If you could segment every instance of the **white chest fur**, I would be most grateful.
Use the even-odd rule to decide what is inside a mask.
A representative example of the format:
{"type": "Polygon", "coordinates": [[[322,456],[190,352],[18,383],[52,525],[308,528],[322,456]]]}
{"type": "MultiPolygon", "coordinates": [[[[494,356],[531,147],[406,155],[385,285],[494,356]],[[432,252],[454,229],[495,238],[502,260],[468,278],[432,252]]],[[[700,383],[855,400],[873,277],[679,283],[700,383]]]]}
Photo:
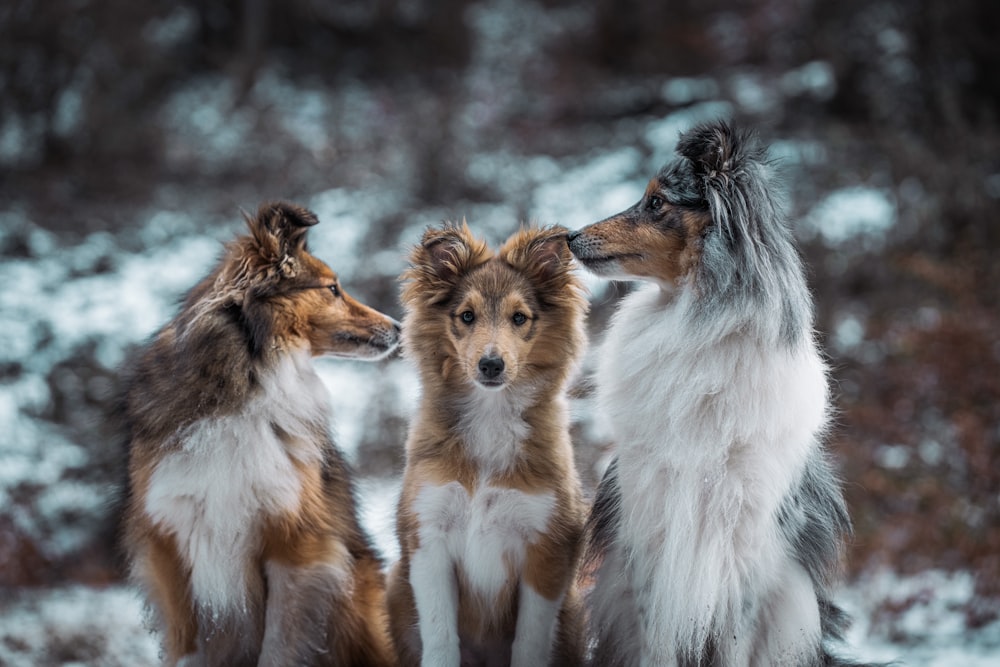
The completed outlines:
{"type": "Polygon", "coordinates": [[[676,469],[727,472],[743,477],[760,476],[779,485],[795,479],[809,451],[817,446],[816,436],[823,430],[827,415],[827,386],[824,365],[808,336],[795,348],[773,349],[736,333],[719,340],[705,340],[677,308],[658,306],[655,288],[646,288],[627,299],[607,335],[598,372],[599,402],[610,420],[624,458],[659,464],[676,469]]]}
{"type": "Polygon", "coordinates": [[[622,498],[622,529],[624,541],[631,545],[630,575],[651,626],[673,634],[672,645],[702,646],[714,620],[745,607],[747,586],[770,587],[788,560],[784,544],[776,539],[775,511],[796,482],[825,425],[827,406],[825,367],[807,335],[795,349],[767,346],[738,332],[712,340],[690,326],[679,305],[663,307],[654,288],[646,288],[628,297],[609,331],[599,366],[599,399],[619,445],[619,480],[622,498]]]}
{"type": "Polygon", "coordinates": [[[521,445],[530,433],[530,428],[523,416],[525,410],[534,398],[529,388],[520,390],[506,389],[499,391],[477,389],[464,398],[458,427],[465,441],[467,450],[479,465],[482,473],[487,477],[507,469],[515,463],[521,445]]]}
{"type": "Polygon", "coordinates": [[[479,487],[470,494],[456,481],[440,486],[423,486],[413,506],[419,522],[420,550],[427,550],[456,564],[470,585],[487,601],[494,599],[508,579],[508,571],[521,572],[526,548],[546,529],[555,504],[554,493],[529,494],[518,490],[488,486],[479,487]]]}
{"type": "Polygon", "coordinates": [[[177,435],[181,447],[165,456],[155,467],[145,501],[145,511],[153,522],[174,535],[182,558],[191,569],[193,595],[199,605],[214,614],[241,608],[246,598],[245,574],[250,556],[259,546],[261,522],[265,517],[298,510],[301,482],[293,461],[317,462],[322,454],[313,436],[318,420],[325,420],[327,398],[307,359],[293,354],[263,381],[264,392],[237,414],[198,421],[177,435]],[[276,436],[275,425],[285,434],[283,439],[276,436]]]}

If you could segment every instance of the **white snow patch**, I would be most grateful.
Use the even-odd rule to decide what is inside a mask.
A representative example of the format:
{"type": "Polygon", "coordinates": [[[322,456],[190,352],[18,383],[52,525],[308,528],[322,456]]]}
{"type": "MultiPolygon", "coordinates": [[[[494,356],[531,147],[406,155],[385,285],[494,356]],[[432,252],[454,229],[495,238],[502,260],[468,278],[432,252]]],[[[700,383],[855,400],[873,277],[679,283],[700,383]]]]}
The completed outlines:
{"type": "Polygon", "coordinates": [[[359,447],[364,440],[365,434],[378,432],[378,420],[387,415],[396,416],[408,419],[415,409],[419,394],[419,385],[415,372],[410,366],[399,359],[382,365],[356,361],[332,360],[319,359],[316,365],[317,373],[329,391],[331,400],[332,427],[337,445],[350,460],[356,460],[359,447]]]}
{"type": "Polygon", "coordinates": [[[217,75],[198,78],[172,95],[163,106],[159,120],[165,132],[166,155],[168,160],[181,164],[197,162],[207,169],[215,168],[239,158],[251,143],[250,138],[254,129],[255,113],[247,106],[236,106],[235,101],[236,92],[232,78],[217,75]]]}
{"type": "Polygon", "coordinates": [[[54,336],[64,344],[73,344],[90,339],[98,341],[98,358],[106,367],[116,367],[122,360],[121,340],[139,340],[153,332],[173,315],[177,297],[192,286],[206,273],[219,252],[219,245],[212,239],[194,237],[180,239],[142,254],[126,257],[117,273],[83,277],[56,286],[50,299],[62,314],[52,321],[54,336]]]}
{"type": "Polygon", "coordinates": [[[874,457],[882,468],[893,470],[903,469],[910,462],[911,456],[911,450],[907,445],[880,445],[877,449],[874,457]]]}
{"type": "Polygon", "coordinates": [[[400,257],[404,259],[399,271],[404,267],[411,248],[419,243],[425,230],[430,227],[439,227],[445,222],[460,223],[464,220],[468,223],[474,236],[483,239],[495,247],[518,230],[521,225],[532,222],[544,225],[551,224],[557,221],[533,216],[523,218],[515,207],[509,205],[463,202],[447,207],[435,207],[413,212],[411,222],[400,236],[403,246],[400,250],[400,257]]]}
{"type": "Polygon", "coordinates": [[[401,194],[388,192],[358,191],[335,188],[314,195],[306,201],[306,206],[316,214],[320,223],[309,231],[309,242],[310,252],[330,266],[341,278],[347,291],[351,292],[351,280],[382,276],[394,279],[403,269],[405,265],[402,255],[390,248],[367,252],[364,247],[366,240],[383,237],[375,225],[379,218],[405,207],[401,194]]]}
{"type": "Polygon", "coordinates": [[[16,114],[5,114],[5,118],[0,126],[0,164],[5,166],[35,163],[42,157],[42,137],[44,133],[44,119],[40,113],[26,118],[16,114]]]}
{"type": "Polygon", "coordinates": [[[828,101],[836,92],[836,81],[834,69],[830,63],[823,61],[813,61],[803,65],[784,74],[781,79],[781,87],[783,94],[791,96],[808,95],[822,101],[828,101]]]}
{"type": "Polygon", "coordinates": [[[836,191],[821,201],[803,218],[801,231],[807,239],[819,236],[827,246],[838,246],[850,240],[860,240],[865,249],[873,250],[881,247],[886,234],[896,222],[897,216],[896,206],[886,193],[877,189],[859,186],[836,191]]]}
{"type": "Polygon", "coordinates": [[[48,485],[35,501],[34,506],[43,525],[49,528],[51,533],[45,543],[47,555],[59,557],[66,556],[83,547],[93,538],[92,532],[93,527],[90,522],[78,520],[82,516],[93,516],[99,514],[107,501],[107,490],[97,485],[73,481],[63,480],[58,483],[48,485]]]}
{"type": "Polygon", "coordinates": [[[846,352],[855,349],[864,341],[865,331],[864,325],[858,317],[852,314],[847,314],[842,316],[835,326],[833,334],[833,344],[836,349],[841,352],[846,352]]]}
{"type": "Polygon", "coordinates": [[[807,166],[823,164],[828,160],[829,152],[826,146],[817,140],[776,140],[771,142],[768,152],[771,157],[782,164],[791,166],[796,165],[803,165],[807,166]]]}
{"type": "Polygon", "coordinates": [[[530,211],[532,218],[548,222],[561,224],[572,229],[578,228],[602,218],[602,211],[607,211],[607,215],[615,213],[630,205],[639,199],[651,174],[643,174],[641,156],[638,150],[631,148],[623,148],[596,156],[578,166],[564,169],[558,176],[541,184],[535,191],[530,211]]]}
{"type": "Polygon", "coordinates": [[[683,77],[669,79],[661,88],[661,96],[666,102],[676,105],[683,105],[698,101],[703,101],[718,97],[721,91],[719,84],[713,79],[706,77],[695,78],[683,77]]]}
{"type": "Polygon", "coordinates": [[[751,114],[766,114],[774,112],[779,105],[780,101],[779,97],[776,93],[776,87],[772,81],[766,79],[762,76],[752,72],[738,72],[730,77],[727,83],[731,94],[737,105],[744,111],[751,114]]]}
{"type": "Polygon", "coordinates": [[[912,576],[900,576],[885,569],[867,576],[842,591],[836,600],[855,620],[846,637],[853,654],[869,660],[900,660],[909,667],[993,667],[1000,663],[1000,617],[979,628],[969,628],[967,609],[974,599],[974,576],[968,572],[926,571],[912,576]],[[898,613],[880,614],[877,609],[884,606],[903,611],[898,613]]]}
{"type": "Polygon", "coordinates": [[[41,665],[66,665],[104,667],[142,667],[160,664],[158,640],[146,628],[144,607],[136,592],[121,585],[103,589],[78,586],[44,590],[17,592],[0,605],[0,664],[10,667],[37,667],[41,665]]]}
{"type": "Polygon", "coordinates": [[[60,481],[65,471],[85,466],[88,459],[87,451],[78,445],[68,441],[46,422],[25,416],[21,411],[32,403],[30,399],[25,401],[18,390],[18,386],[44,384],[38,376],[27,376],[12,385],[0,385],[0,432],[4,433],[4,438],[0,439],[0,506],[10,507],[9,493],[20,486],[46,488],[60,481]]]}
{"type": "Polygon", "coordinates": [[[161,48],[170,48],[191,36],[199,27],[200,19],[195,10],[187,7],[175,7],[165,16],[153,19],[142,28],[142,34],[145,41],[161,48]]]}

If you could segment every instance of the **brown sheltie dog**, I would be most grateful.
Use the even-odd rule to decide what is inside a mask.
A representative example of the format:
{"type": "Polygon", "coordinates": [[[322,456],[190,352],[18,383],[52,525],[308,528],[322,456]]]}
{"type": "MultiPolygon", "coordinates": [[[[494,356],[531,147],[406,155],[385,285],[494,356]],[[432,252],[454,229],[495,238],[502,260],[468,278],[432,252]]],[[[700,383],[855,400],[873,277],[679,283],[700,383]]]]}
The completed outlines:
{"type": "Polygon", "coordinates": [[[129,488],[123,536],[133,579],[148,596],[169,665],[389,665],[395,663],[385,615],[385,591],[380,559],[360,525],[349,472],[328,431],[329,398],[311,363],[319,355],[377,360],[396,348],[400,328],[393,319],[355,301],[343,291],[333,270],[306,251],[306,230],[318,221],[312,212],[288,203],[268,203],[247,219],[249,233],[230,243],[217,267],[188,293],[179,314],[153,337],[130,367],[123,409],[129,440],[129,488]]]}
{"type": "Polygon", "coordinates": [[[588,305],[579,281],[572,273],[565,228],[521,229],[495,254],[464,225],[428,230],[411,255],[411,267],[403,274],[403,350],[417,364],[423,391],[419,410],[410,428],[397,528],[402,555],[389,577],[390,622],[401,664],[446,667],[462,665],[514,665],[518,667],[580,664],[584,648],[580,603],[574,584],[585,513],[571,447],[565,385],[585,345],[584,320],[588,305]]]}

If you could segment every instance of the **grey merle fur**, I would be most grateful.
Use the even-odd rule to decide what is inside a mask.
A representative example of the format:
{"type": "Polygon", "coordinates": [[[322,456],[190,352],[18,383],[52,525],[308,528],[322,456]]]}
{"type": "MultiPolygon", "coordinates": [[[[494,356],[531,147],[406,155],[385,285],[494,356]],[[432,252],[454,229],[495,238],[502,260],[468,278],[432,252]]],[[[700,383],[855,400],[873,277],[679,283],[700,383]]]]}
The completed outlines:
{"type": "MultiPolygon", "coordinates": [[[[722,337],[734,332],[756,336],[764,345],[790,349],[812,334],[813,308],[802,265],[787,224],[774,167],[753,132],[734,128],[723,121],[702,124],[683,134],[676,149],[680,156],[656,174],[668,201],[675,206],[710,213],[711,222],[703,231],[700,262],[693,277],[699,293],[694,316],[708,336],[722,337]]],[[[838,656],[828,644],[842,639],[849,619],[832,600],[830,587],[836,575],[845,539],[851,535],[850,520],[837,478],[821,448],[810,457],[797,487],[776,511],[780,537],[812,580],[819,604],[823,643],[818,655],[802,667],[876,667],[838,656]]],[[[621,521],[621,490],[616,459],[609,466],[599,486],[587,525],[588,543],[586,562],[594,568],[617,540],[621,521]]],[[[681,656],[682,667],[721,667],[711,641],[696,655],[681,656]]]]}
{"type": "Polygon", "coordinates": [[[779,340],[790,346],[796,344],[813,323],[812,303],[804,277],[801,262],[785,220],[785,212],[780,198],[781,188],[774,165],[768,158],[765,149],[751,130],[733,128],[725,123],[710,123],[696,127],[682,136],[677,147],[680,158],[660,170],[660,181],[668,185],[668,199],[678,205],[711,212],[712,223],[706,230],[702,247],[702,256],[696,279],[701,286],[700,317],[706,325],[717,320],[720,310],[736,316],[747,327],[758,328],[765,338],[772,338],[770,330],[775,323],[760,317],[760,313],[777,311],[780,315],[776,333],[779,340]]]}

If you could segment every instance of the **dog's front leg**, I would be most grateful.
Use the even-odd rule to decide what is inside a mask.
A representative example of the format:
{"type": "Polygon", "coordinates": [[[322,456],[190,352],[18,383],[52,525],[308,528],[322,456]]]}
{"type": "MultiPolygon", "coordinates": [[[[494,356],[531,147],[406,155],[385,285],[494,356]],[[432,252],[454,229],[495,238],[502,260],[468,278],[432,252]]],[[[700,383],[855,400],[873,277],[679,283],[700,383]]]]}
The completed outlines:
{"type": "Polygon", "coordinates": [[[550,660],[562,595],[554,600],[547,598],[522,579],[519,588],[519,602],[515,636],[512,649],[511,667],[535,667],[548,665],[550,660]]]}
{"type": "Polygon", "coordinates": [[[458,667],[460,663],[460,645],[458,633],[458,595],[453,563],[442,540],[423,540],[411,557],[410,568],[410,580],[418,617],[418,624],[422,647],[421,666],[426,667],[458,667]]]}
{"type": "Polygon", "coordinates": [[[419,524],[417,531],[418,540],[410,555],[409,579],[417,614],[422,650],[421,664],[425,667],[458,667],[460,663],[460,641],[458,631],[458,586],[453,555],[456,551],[455,541],[463,538],[466,527],[469,497],[463,486],[456,480],[440,486],[426,485],[421,488],[414,503],[415,514],[419,524]]]}
{"type": "Polygon", "coordinates": [[[582,633],[577,625],[581,619],[561,613],[563,603],[575,575],[575,560],[581,532],[568,522],[569,530],[540,532],[544,524],[535,527],[540,537],[527,546],[525,563],[518,586],[518,610],[511,656],[511,667],[540,667],[550,664],[557,642],[557,635],[561,636],[558,652],[561,661],[575,660],[583,656],[582,633]],[[560,620],[568,624],[566,628],[558,628],[560,620]]]}
{"type": "Polygon", "coordinates": [[[267,599],[264,637],[258,666],[279,667],[298,664],[312,664],[317,656],[328,652],[328,637],[330,617],[335,601],[343,598],[348,587],[351,575],[346,552],[334,562],[307,566],[295,566],[270,560],[265,566],[267,585],[267,599]]]}

